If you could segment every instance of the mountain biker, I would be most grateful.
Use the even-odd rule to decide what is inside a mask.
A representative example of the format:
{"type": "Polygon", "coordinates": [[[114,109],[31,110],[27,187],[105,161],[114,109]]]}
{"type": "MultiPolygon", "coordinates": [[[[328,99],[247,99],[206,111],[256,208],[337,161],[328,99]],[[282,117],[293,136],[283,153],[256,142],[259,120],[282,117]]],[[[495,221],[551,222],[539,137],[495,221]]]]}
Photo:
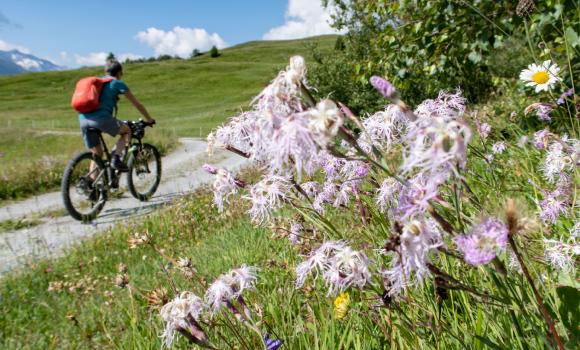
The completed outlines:
{"type": "Polygon", "coordinates": [[[114,114],[116,112],[119,95],[124,95],[144,117],[146,123],[154,124],[155,120],[151,117],[146,109],[132,93],[127,86],[121,79],[123,75],[123,70],[122,65],[115,59],[106,61],[105,70],[106,78],[114,79],[104,84],[99,99],[99,108],[92,112],[79,114],[79,120],[83,138],[86,147],[90,149],[92,153],[102,158],[103,153],[103,147],[98,136],[94,133],[88,131],[89,128],[96,128],[114,137],[120,135],[115,147],[111,162],[111,166],[115,169],[121,172],[128,172],[128,167],[122,160],[122,154],[129,141],[131,131],[127,124],[122,121],[118,120],[114,114]]]}

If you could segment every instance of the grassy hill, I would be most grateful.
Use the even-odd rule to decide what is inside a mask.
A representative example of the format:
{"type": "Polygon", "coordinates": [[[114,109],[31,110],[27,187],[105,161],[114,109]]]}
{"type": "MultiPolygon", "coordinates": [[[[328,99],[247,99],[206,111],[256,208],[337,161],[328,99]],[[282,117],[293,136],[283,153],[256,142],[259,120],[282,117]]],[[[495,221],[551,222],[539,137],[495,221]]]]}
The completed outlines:
{"type": "MultiPolygon", "coordinates": [[[[211,58],[208,54],[187,60],[173,60],[126,64],[124,80],[158,121],[158,126],[147,137],[154,142],[166,144],[176,136],[204,136],[214,127],[247,105],[252,96],[256,95],[288,61],[291,55],[300,54],[310,59],[310,45],[318,45],[321,50],[331,50],[337,36],[322,36],[307,39],[284,41],[255,41],[224,49],[219,58],[211,58]]],[[[65,161],[84,147],[78,129],[77,113],[69,106],[71,95],[77,80],[86,76],[103,74],[101,66],[67,71],[25,74],[11,77],[0,77],[0,180],[0,200],[17,197],[36,191],[49,188],[57,183],[65,161]],[[29,189],[18,188],[19,184],[28,182],[33,186],[29,189]],[[22,179],[30,174],[31,179],[22,179]]],[[[121,99],[119,106],[119,119],[136,119],[140,115],[125,99],[121,99]]]]}

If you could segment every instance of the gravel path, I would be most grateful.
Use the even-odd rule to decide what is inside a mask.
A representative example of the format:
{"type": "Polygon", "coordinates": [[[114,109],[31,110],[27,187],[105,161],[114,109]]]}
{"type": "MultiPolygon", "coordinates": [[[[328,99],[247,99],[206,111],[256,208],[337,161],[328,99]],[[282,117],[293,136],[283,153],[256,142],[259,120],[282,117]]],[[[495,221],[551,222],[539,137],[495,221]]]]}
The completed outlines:
{"type": "MultiPolygon", "coordinates": [[[[17,231],[0,233],[0,275],[35,259],[60,255],[67,248],[83,239],[103,231],[121,221],[149,213],[203,184],[212,180],[213,176],[202,170],[201,165],[206,162],[231,170],[237,170],[245,163],[245,159],[229,152],[219,153],[208,159],[205,153],[206,143],[197,139],[181,138],[178,149],[162,159],[162,181],[154,197],[149,202],[140,202],[132,197],[128,191],[123,194],[121,198],[108,201],[98,218],[92,224],[82,224],[68,216],[49,219],[37,226],[17,231]]],[[[60,191],[42,195],[0,208],[0,221],[23,218],[37,213],[42,213],[63,209],[60,191]]],[[[126,182],[124,177],[120,183],[126,182]]]]}

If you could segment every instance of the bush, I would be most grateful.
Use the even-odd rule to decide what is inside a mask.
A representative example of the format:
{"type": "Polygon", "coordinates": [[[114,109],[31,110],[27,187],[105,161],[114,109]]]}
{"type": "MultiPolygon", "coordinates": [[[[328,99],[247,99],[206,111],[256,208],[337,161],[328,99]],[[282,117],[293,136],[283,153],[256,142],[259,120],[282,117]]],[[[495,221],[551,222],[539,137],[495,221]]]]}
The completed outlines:
{"type": "Polygon", "coordinates": [[[191,54],[190,57],[190,58],[194,58],[202,55],[202,54],[199,49],[194,49],[191,54]]]}
{"type": "Polygon", "coordinates": [[[220,56],[220,54],[216,46],[212,46],[212,47],[209,52],[210,56],[210,57],[215,58],[216,58],[220,56]]]}
{"type": "Polygon", "coordinates": [[[490,74],[490,59],[502,45],[503,40],[514,31],[515,23],[520,23],[522,18],[515,16],[515,4],[486,0],[470,6],[465,2],[438,1],[421,4],[415,1],[380,2],[376,1],[364,2],[333,1],[338,14],[333,25],[339,29],[348,29],[348,34],[344,36],[350,62],[354,69],[353,78],[365,82],[373,75],[383,75],[400,89],[404,98],[414,103],[433,96],[441,89],[460,87],[469,100],[477,101],[485,98],[492,86],[492,78],[490,74]]]}
{"type": "Polygon", "coordinates": [[[335,52],[331,55],[321,55],[316,47],[311,47],[316,64],[311,65],[308,75],[308,80],[310,84],[318,88],[313,92],[318,99],[327,97],[347,104],[352,111],[358,114],[368,113],[378,109],[385,104],[383,98],[373,89],[366,82],[356,78],[356,73],[347,53],[341,51],[335,52]]]}
{"type": "Polygon", "coordinates": [[[161,61],[173,59],[173,57],[172,56],[167,54],[162,54],[164,55],[161,55],[157,57],[157,61],[161,61]]]}

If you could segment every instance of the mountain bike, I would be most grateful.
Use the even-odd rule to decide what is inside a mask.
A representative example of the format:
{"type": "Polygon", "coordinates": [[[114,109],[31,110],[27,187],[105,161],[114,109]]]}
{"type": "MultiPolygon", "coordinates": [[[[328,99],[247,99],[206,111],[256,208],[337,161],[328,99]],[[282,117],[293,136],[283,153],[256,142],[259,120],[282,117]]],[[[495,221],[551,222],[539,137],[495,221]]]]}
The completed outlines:
{"type": "MultiPolygon", "coordinates": [[[[112,168],[111,163],[112,155],[109,151],[100,130],[92,128],[87,131],[97,133],[104,150],[102,159],[88,150],[78,154],[69,162],[65,169],[61,187],[62,196],[66,210],[74,218],[80,221],[88,222],[96,218],[103,208],[109,197],[109,192],[118,188],[122,173],[112,168]]],[[[130,121],[126,122],[131,130],[131,139],[126,148],[123,157],[129,169],[127,176],[127,186],[132,196],[141,201],[148,201],[157,190],[161,179],[161,157],[159,152],[153,145],[141,142],[145,134],[145,128],[152,125],[141,120],[137,122],[130,121]]]]}

